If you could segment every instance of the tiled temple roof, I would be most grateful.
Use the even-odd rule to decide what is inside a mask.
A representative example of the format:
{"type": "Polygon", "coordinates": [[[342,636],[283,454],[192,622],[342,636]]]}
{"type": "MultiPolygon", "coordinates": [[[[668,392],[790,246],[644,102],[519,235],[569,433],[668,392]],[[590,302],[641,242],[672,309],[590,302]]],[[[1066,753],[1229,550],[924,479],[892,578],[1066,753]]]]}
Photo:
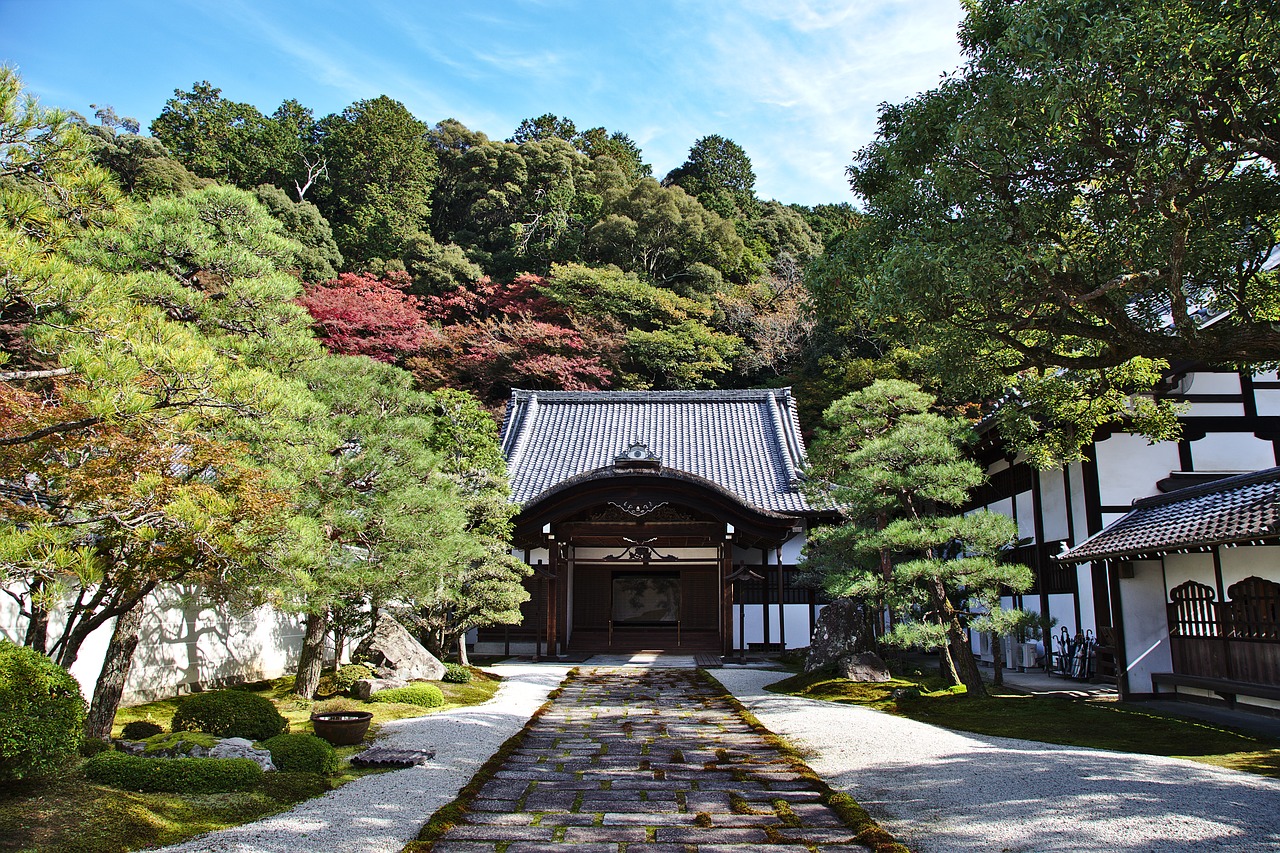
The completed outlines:
{"type": "Polygon", "coordinates": [[[1152,557],[1169,552],[1205,550],[1216,545],[1242,544],[1274,538],[1280,535],[1280,467],[1231,477],[1157,496],[1137,500],[1127,514],[1087,540],[1056,558],[1060,561],[1074,563],[1103,559],[1152,557]]]}
{"type": "Polygon", "coordinates": [[[806,455],[790,389],[761,390],[575,392],[513,391],[502,427],[502,443],[515,503],[525,504],[567,479],[609,466],[632,445],[643,445],[660,459],[663,467],[693,474],[717,484],[755,508],[784,513],[806,513],[812,510],[798,486],[806,455]]]}

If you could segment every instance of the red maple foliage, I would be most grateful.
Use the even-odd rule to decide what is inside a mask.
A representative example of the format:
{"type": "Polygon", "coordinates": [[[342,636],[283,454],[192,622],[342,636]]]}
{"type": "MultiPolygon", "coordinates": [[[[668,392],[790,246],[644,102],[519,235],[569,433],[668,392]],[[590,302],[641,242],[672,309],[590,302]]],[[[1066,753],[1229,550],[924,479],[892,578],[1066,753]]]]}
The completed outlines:
{"type": "Polygon", "coordinates": [[[343,273],[338,278],[308,287],[299,301],[311,315],[321,341],[332,352],[350,355],[365,355],[380,361],[394,363],[418,350],[428,335],[429,326],[419,298],[404,292],[412,281],[406,272],[392,272],[381,278],[368,274],[343,273]]]}
{"type": "Polygon", "coordinates": [[[593,341],[587,340],[564,308],[540,293],[543,278],[527,273],[506,284],[485,277],[469,287],[423,299],[423,313],[442,324],[430,332],[409,367],[424,387],[465,387],[493,407],[502,406],[513,387],[536,389],[593,390],[609,387],[614,374],[601,358],[593,341]]]}

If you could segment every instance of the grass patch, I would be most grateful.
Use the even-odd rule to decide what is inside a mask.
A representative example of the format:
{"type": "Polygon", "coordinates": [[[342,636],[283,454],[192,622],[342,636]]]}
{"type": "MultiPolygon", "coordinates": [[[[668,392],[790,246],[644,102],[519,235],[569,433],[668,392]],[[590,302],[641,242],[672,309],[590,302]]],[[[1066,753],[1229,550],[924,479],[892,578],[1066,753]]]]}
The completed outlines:
{"type": "Polygon", "coordinates": [[[1202,721],[1161,714],[1136,705],[1105,698],[1077,699],[1056,696],[1030,695],[989,687],[989,697],[972,697],[960,690],[945,688],[934,678],[897,679],[883,684],[854,683],[825,673],[795,675],[766,687],[771,692],[869,707],[954,730],[1057,744],[1180,758],[1280,778],[1280,742],[1202,721]],[[901,688],[917,688],[919,692],[893,699],[893,692],[901,688]]]}
{"type": "MultiPolygon", "coordinates": [[[[267,773],[257,788],[243,792],[204,795],[130,792],[87,782],[78,762],[71,763],[61,775],[4,790],[0,798],[0,853],[114,853],[170,844],[201,834],[264,818],[361,777],[387,770],[351,768],[349,761],[364,745],[336,748],[343,769],[329,776],[306,773],[267,773]]],[[[469,684],[438,683],[445,697],[445,706],[431,709],[396,703],[377,704],[346,700],[351,706],[374,712],[374,724],[481,703],[493,697],[500,684],[500,678],[477,671],[469,684]]],[[[315,704],[292,695],[293,676],[259,684],[253,691],[271,700],[289,721],[291,733],[311,733],[310,714],[315,704]]],[[[149,720],[168,728],[181,696],[120,709],[112,733],[118,737],[124,725],[135,720],[149,720]]]]}

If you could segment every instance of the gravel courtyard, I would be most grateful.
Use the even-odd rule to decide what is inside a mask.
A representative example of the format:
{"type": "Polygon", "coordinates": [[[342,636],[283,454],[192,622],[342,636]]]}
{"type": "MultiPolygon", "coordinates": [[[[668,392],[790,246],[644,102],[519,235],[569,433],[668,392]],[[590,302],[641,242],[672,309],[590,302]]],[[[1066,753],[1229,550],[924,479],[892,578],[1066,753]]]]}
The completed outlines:
{"type": "Polygon", "coordinates": [[[398,748],[433,750],[436,758],[421,766],[364,777],[316,799],[307,801],[289,811],[252,823],[205,835],[164,849],[168,853],[394,853],[416,837],[422,825],[437,808],[448,803],[503,742],[519,730],[570,670],[569,666],[511,664],[491,668],[506,679],[495,698],[484,704],[384,724],[379,744],[398,748]]]}
{"type": "Polygon", "coordinates": [[[868,709],[768,693],[762,689],[784,675],[768,671],[724,669],[713,674],[770,729],[806,752],[808,764],[835,788],[847,791],[889,830],[918,853],[1088,851],[1184,853],[1208,851],[1280,851],[1280,781],[1175,759],[1068,747],[954,732],[868,709]]]}

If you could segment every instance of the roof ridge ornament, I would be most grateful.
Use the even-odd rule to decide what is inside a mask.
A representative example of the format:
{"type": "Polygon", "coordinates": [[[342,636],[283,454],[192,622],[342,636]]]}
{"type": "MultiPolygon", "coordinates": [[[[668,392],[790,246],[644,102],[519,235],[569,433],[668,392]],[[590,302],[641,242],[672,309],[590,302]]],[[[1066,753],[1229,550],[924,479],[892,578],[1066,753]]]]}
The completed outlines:
{"type": "Polygon", "coordinates": [[[652,451],[646,443],[639,441],[633,441],[628,448],[616,456],[614,460],[614,467],[662,467],[661,456],[652,451]]]}

